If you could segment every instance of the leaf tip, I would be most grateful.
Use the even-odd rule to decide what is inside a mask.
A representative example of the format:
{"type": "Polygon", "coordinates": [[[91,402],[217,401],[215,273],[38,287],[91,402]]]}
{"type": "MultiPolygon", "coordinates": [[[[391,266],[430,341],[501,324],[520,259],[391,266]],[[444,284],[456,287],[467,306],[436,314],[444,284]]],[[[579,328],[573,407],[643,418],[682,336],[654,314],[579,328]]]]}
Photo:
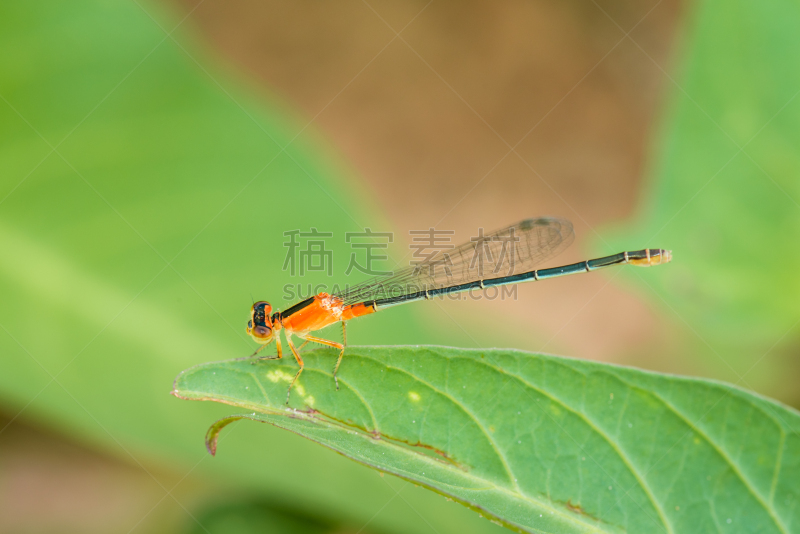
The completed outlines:
{"type": "Polygon", "coordinates": [[[214,423],[208,430],[206,434],[205,441],[206,447],[208,451],[212,456],[216,456],[218,438],[220,431],[229,424],[245,417],[246,416],[229,416],[214,423]]]}
{"type": "Polygon", "coordinates": [[[212,436],[206,436],[206,446],[207,450],[212,457],[216,455],[217,445],[217,441],[218,433],[216,433],[212,436]]]}

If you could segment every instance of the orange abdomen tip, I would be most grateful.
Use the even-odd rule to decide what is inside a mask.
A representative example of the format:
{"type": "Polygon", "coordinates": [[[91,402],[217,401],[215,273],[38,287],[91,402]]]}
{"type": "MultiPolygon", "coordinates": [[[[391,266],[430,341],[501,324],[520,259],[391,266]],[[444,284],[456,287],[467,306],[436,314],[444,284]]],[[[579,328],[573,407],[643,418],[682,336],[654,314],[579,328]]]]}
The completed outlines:
{"type": "Polygon", "coordinates": [[[627,262],[633,265],[646,267],[669,263],[672,259],[672,250],[656,249],[644,249],[644,255],[637,257],[631,257],[627,262]]]}

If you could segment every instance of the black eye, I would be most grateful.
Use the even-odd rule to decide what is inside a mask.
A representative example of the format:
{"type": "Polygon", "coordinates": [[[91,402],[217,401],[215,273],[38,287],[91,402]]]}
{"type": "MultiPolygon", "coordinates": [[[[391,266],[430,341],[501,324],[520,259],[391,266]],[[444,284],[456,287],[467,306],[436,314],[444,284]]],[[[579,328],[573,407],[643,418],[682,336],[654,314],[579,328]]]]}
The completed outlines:
{"type": "Polygon", "coordinates": [[[271,310],[271,307],[268,302],[264,301],[257,301],[253,306],[253,316],[256,324],[260,323],[264,321],[271,310]]]}
{"type": "Polygon", "coordinates": [[[253,324],[252,325],[252,321],[248,321],[247,326],[248,324],[248,328],[252,328],[253,324]]]}

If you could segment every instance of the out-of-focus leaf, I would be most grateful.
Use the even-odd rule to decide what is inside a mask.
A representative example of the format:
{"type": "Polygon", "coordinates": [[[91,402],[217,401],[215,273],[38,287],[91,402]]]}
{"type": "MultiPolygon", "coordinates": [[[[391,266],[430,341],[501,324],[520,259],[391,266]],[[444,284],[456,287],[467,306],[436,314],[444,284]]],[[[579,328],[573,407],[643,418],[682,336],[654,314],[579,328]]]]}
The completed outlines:
{"type": "Polygon", "coordinates": [[[676,259],[669,270],[646,280],[677,314],[672,317],[687,329],[716,376],[734,379],[749,372],[755,363],[761,363],[744,381],[774,394],[775,384],[783,382],[784,396],[796,395],[797,367],[788,373],[785,366],[796,349],[800,333],[797,328],[798,312],[800,249],[800,172],[800,36],[800,4],[787,0],[756,2],[702,0],[692,4],[684,63],[667,87],[673,96],[664,119],[665,126],[654,146],[653,183],[648,186],[638,224],[629,224],[624,239],[610,238],[607,250],[613,250],[622,243],[637,242],[673,249],[676,259]],[[772,355],[787,354],[779,366],[760,360],[779,341],[772,355]]]}
{"type": "Polygon", "coordinates": [[[179,374],[172,393],[184,399],[213,400],[251,410],[248,414],[228,417],[213,425],[208,435],[209,450],[215,450],[218,432],[230,422],[243,418],[261,421],[295,432],[369,466],[403,477],[450,497],[510,527],[531,532],[633,532],[704,533],[718,531],[789,533],[800,527],[800,414],[781,405],[721,383],[644,372],[610,365],[504,350],[471,350],[436,347],[350,347],[339,374],[340,392],[335,390],[330,368],[338,352],[326,349],[305,353],[306,368],[293,389],[289,407],[284,405],[286,389],[298,367],[282,362],[245,359],[200,365],[179,374]]]}
{"type": "Polygon", "coordinates": [[[306,515],[293,515],[286,510],[273,507],[267,503],[248,500],[241,502],[231,502],[213,507],[197,514],[194,520],[190,522],[189,534],[321,534],[341,532],[340,526],[333,523],[313,519],[306,515]]]}
{"type": "MultiPolygon", "coordinates": [[[[282,307],[293,303],[283,286],[311,282],[284,270],[286,230],[332,232],[325,247],[333,252],[333,277],[316,270],[313,283],[343,283],[350,251],[343,234],[369,226],[381,231],[380,219],[366,211],[372,203],[349,191],[350,178],[308,127],[289,145],[307,123],[285,117],[280,105],[246,88],[240,80],[216,66],[190,35],[191,18],[169,36],[180,20],[158,2],[73,1],[0,2],[0,394],[6,410],[103,448],[136,465],[168,467],[177,473],[224,477],[227,483],[262,494],[279,494],[325,516],[341,516],[364,524],[395,495],[395,490],[370,471],[322,450],[310,456],[301,440],[286,433],[250,437],[245,429],[227,443],[231,454],[210,465],[194,434],[207,425],[208,410],[168,397],[169,382],[182,369],[205,360],[248,355],[254,348],[244,331],[252,295],[282,307]],[[267,439],[285,460],[279,465],[253,467],[254,446],[261,439],[267,439]]],[[[457,507],[410,488],[401,494],[441,532],[493,529],[457,507]]],[[[410,334],[425,341],[425,327],[410,310],[401,309],[353,328],[351,337],[366,343],[395,342],[410,334]]],[[[396,498],[371,525],[400,533],[426,528],[425,520],[396,498]]]]}

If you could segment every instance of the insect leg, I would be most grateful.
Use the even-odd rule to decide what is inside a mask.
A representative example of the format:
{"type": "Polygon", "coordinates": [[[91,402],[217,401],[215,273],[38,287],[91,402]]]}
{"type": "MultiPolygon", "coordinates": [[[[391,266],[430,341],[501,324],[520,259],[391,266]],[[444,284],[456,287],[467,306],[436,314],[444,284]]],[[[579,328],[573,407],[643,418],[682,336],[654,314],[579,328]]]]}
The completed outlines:
{"type": "Polygon", "coordinates": [[[302,372],[304,368],[304,363],[302,359],[297,350],[292,342],[290,338],[291,334],[288,330],[285,332],[286,336],[286,340],[300,368],[294,377],[288,388],[287,393],[286,404],[290,403],[289,402],[289,398],[291,390],[294,384],[302,372]]]}
{"type": "MultiPolygon", "coordinates": [[[[345,344],[340,343],[333,341],[327,340],[310,335],[306,335],[302,337],[307,341],[309,341],[340,349],[340,353],[335,366],[334,372],[333,374],[337,390],[339,389],[338,383],[337,372],[342,359],[345,347],[346,341],[346,334],[344,340],[345,344]]],[[[343,328],[343,334],[344,332],[344,322],[342,322],[343,328]]]]}
{"type": "Polygon", "coordinates": [[[338,389],[338,385],[337,372],[342,360],[345,348],[347,343],[346,336],[346,332],[345,321],[342,321],[342,327],[343,341],[340,353],[338,357],[337,362],[335,366],[333,375],[336,383],[337,391],[338,389]]]}
{"type": "MultiPolygon", "coordinates": [[[[254,357],[262,350],[266,347],[271,344],[271,341],[267,343],[260,345],[250,356],[250,357],[254,357]]],[[[264,358],[266,357],[261,357],[258,359],[275,359],[270,357],[264,358]]]]}
{"type": "MultiPolygon", "coordinates": [[[[257,358],[260,360],[273,360],[282,358],[282,349],[279,334],[275,335],[276,346],[276,350],[277,354],[274,356],[264,356],[257,358]]],[[[267,343],[257,350],[254,355],[258,353],[262,348],[266,347],[270,343],[267,343]]]]}

